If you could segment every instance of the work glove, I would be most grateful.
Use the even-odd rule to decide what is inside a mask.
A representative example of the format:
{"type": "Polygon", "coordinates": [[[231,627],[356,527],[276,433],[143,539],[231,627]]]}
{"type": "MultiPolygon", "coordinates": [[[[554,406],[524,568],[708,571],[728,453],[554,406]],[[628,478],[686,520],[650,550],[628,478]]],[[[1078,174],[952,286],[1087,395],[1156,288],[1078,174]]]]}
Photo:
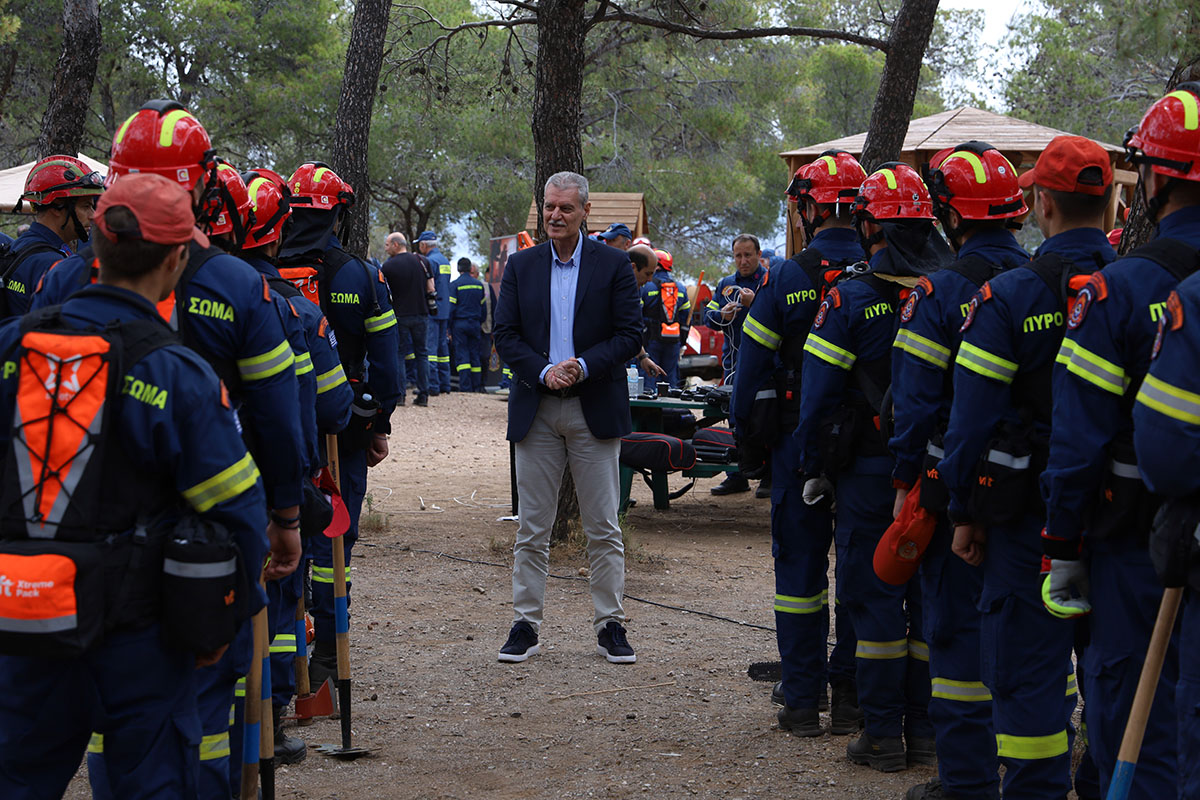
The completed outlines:
{"type": "Polygon", "coordinates": [[[832,494],[834,488],[831,482],[823,476],[808,479],[804,484],[802,496],[803,502],[807,505],[815,505],[828,495],[832,494]]]}
{"type": "Polygon", "coordinates": [[[1091,606],[1087,598],[1090,588],[1090,583],[1087,565],[1079,560],[1052,559],[1043,557],[1043,574],[1042,597],[1044,605],[1051,614],[1062,619],[1075,619],[1091,612],[1091,606]]]}

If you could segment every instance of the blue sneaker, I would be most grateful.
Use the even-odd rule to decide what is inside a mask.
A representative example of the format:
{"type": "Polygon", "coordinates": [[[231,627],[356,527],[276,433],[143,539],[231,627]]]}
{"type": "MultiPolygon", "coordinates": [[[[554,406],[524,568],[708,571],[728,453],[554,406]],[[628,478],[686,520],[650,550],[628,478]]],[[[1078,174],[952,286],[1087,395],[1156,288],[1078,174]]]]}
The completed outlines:
{"type": "Polygon", "coordinates": [[[616,620],[610,620],[598,635],[597,653],[602,655],[611,663],[636,663],[636,656],[634,651],[627,641],[625,629],[616,620]]]}
{"type": "Polygon", "coordinates": [[[526,661],[530,656],[539,653],[538,635],[530,623],[523,621],[518,621],[512,626],[508,639],[498,654],[498,660],[502,662],[517,663],[526,661]]]}

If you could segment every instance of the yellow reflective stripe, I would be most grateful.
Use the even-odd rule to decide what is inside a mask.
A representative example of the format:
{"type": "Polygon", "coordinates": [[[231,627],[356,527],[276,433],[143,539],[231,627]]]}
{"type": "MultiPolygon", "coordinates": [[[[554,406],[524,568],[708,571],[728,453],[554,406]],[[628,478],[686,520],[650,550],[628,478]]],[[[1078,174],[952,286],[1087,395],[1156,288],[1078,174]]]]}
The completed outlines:
{"type": "Polygon", "coordinates": [[[201,761],[210,761],[230,756],[230,750],[229,731],[217,734],[203,736],[199,748],[199,757],[201,761]]]}
{"type": "Polygon", "coordinates": [[[247,187],[253,210],[258,211],[257,200],[258,187],[259,188],[268,183],[267,179],[262,177],[257,177],[252,180],[247,187]]]}
{"type": "Polygon", "coordinates": [[[325,167],[317,168],[313,175],[313,183],[319,183],[326,172],[332,172],[331,168],[325,167]]]}
{"type": "Polygon", "coordinates": [[[1011,384],[1019,367],[1016,363],[990,353],[968,342],[964,341],[961,345],[956,361],[957,365],[982,375],[1007,384],[1011,384]]]}
{"type": "Polygon", "coordinates": [[[907,653],[909,657],[922,661],[929,662],[929,651],[928,644],[921,640],[909,638],[908,641],[907,653]]]}
{"type": "Polygon", "coordinates": [[[1183,106],[1185,114],[1184,121],[1185,130],[1197,130],[1200,126],[1200,107],[1195,96],[1189,92],[1182,90],[1170,92],[1167,96],[1172,97],[1179,100],[1183,106]]]}
{"type": "Polygon", "coordinates": [[[827,607],[828,590],[823,590],[817,595],[806,597],[799,597],[775,594],[774,610],[781,613],[802,614],[810,614],[818,612],[827,607]]]}
{"type": "Polygon", "coordinates": [[[338,386],[347,382],[343,368],[339,362],[334,368],[325,373],[317,375],[317,395],[330,391],[338,386]]]}
{"type": "MultiPolygon", "coordinates": [[[[236,703],[231,703],[229,710],[229,726],[232,728],[236,721],[236,703]]],[[[242,684],[242,690],[240,696],[244,697],[245,693],[244,684],[242,684]]]]}
{"type": "Polygon", "coordinates": [[[140,112],[135,112],[129,116],[119,128],[114,141],[118,144],[122,143],[124,135],[131,123],[138,114],[140,112]]]}
{"type": "Polygon", "coordinates": [[[1074,340],[1065,337],[1056,356],[1056,362],[1065,365],[1069,364],[1071,359],[1071,355],[1074,349],[1074,340]]]}
{"type": "Polygon", "coordinates": [[[898,348],[933,365],[942,370],[948,369],[951,351],[938,343],[905,328],[901,328],[898,332],[892,346],[898,348]]]}
{"type": "Polygon", "coordinates": [[[706,307],[707,309],[715,311],[720,311],[721,306],[716,303],[715,300],[710,300],[706,307]]]}
{"type": "Polygon", "coordinates": [[[413,353],[409,353],[405,355],[405,360],[415,360],[415,354],[413,353]]]}
{"type": "Polygon", "coordinates": [[[311,360],[311,356],[307,351],[294,356],[295,372],[297,376],[312,372],[314,368],[311,360]]]}
{"type": "Polygon", "coordinates": [[[1089,746],[1087,723],[1082,721],[1078,731],[1078,735],[1082,741],[1083,747],[1086,750],[1089,746]]]}
{"type": "Polygon", "coordinates": [[[1164,415],[1187,423],[1200,425],[1200,395],[1174,386],[1148,373],[1137,395],[1136,401],[1164,415]]]}
{"type": "Polygon", "coordinates": [[[857,357],[853,354],[825,340],[814,333],[810,333],[807,338],[803,349],[833,365],[847,370],[851,369],[857,357]]]}
{"type": "Polygon", "coordinates": [[[1064,755],[1068,750],[1068,734],[1064,731],[1044,736],[1020,736],[1005,734],[996,734],[998,756],[1003,757],[1027,760],[1049,759],[1064,755]]]}
{"type": "MultiPolygon", "coordinates": [[[[332,567],[321,567],[313,565],[312,582],[327,583],[332,584],[334,581],[334,572],[332,567]]],[[[345,569],[345,578],[349,582],[351,569],[349,565],[345,569]]]]}
{"type": "Polygon", "coordinates": [[[294,654],[296,651],[296,639],[295,634],[277,634],[270,644],[269,652],[274,653],[290,653],[294,654]]]}
{"type": "Polygon", "coordinates": [[[187,118],[192,116],[186,110],[177,109],[169,112],[162,117],[159,138],[159,145],[162,147],[170,147],[173,143],[173,136],[176,123],[182,119],[187,118]]]}
{"type": "Polygon", "coordinates": [[[1129,379],[1122,368],[1088,350],[1075,341],[1067,367],[1068,371],[1102,389],[1102,390],[1121,396],[1129,384],[1129,379]]]}
{"type": "Polygon", "coordinates": [[[835,176],[837,173],[837,167],[835,159],[831,156],[825,155],[827,156],[821,156],[819,160],[824,161],[827,167],[829,176],[835,176]]]}
{"type": "Polygon", "coordinates": [[[87,747],[87,752],[94,754],[103,754],[104,750],[104,738],[102,734],[93,732],[90,737],[87,747]]]}
{"type": "Polygon", "coordinates": [[[1078,688],[1076,674],[1073,672],[1068,674],[1067,679],[1066,691],[1065,696],[1070,696],[1078,693],[1078,688]]]}
{"type": "Polygon", "coordinates": [[[743,327],[743,333],[747,335],[771,351],[776,351],[780,345],[782,340],[780,336],[755,319],[752,315],[748,315],[745,320],[743,327]]]}
{"type": "Polygon", "coordinates": [[[243,458],[215,475],[183,492],[184,497],[198,513],[204,513],[216,505],[237,496],[253,487],[259,476],[259,471],[251,455],[247,453],[243,458]]]}
{"type": "Polygon", "coordinates": [[[858,658],[878,660],[906,658],[908,654],[908,639],[883,642],[858,639],[855,656],[858,658]]]}
{"type": "Polygon", "coordinates": [[[457,300],[456,295],[452,294],[450,298],[449,302],[453,304],[457,304],[457,300]]]}
{"type": "Polygon", "coordinates": [[[887,168],[877,170],[874,174],[882,175],[885,177],[888,188],[894,190],[897,188],[897,183],[894,171],[887,168]]]}
{"type": "Polygon", "coordinates": [[[451,267],[449,263],[445,263],[440,265],[439,269],[439,273],[449,275],[452,271],[451,267]]]}
{"type": "MultiPolygon", "coordinates": [[[[245,676],[241,676],[236,683],[235,688],[235,697],[246,697],[246,684],[247,680],[245,676]]],[[[233,706],[231,704],[231,714],[233,710],[233,706]]]]}
{"type": "Polygon", "coordinates": [[[976,154],[969,151],[956,151],[947,156],[942,162],[943,165],[952,158],[960,158],[967,161],[973,167],[975,180],[979,184],[985,184],[987,180],[986,172],[980,158],[976,154]]]}
{"type": "Polygon", "coordinates": [[[657,290],[650,290],[646,293],[648,297],[654,297],[659,295],[661,293],[657,290]]]}
{"type": "Polygon", "coordinates": [[[471,368],[471,364],[467,363],[456,364],[456,371],[460,371],[467,370],[471,368]]]}
{"type": "Polygon", "coordinates": [[[394,311],[389,310],[383,314],[373,317],[368,317],[364,323],[366,334],[374,333],[382,331],[397,324],[394,311]]]}
{"type": "Polygon", "coordinates": [[[291,366],[294,362],[294,356],[289,343],[285,340],[268,352],[259,355],[237,360],[237,365],[242,381],[262,380],[274,376],[291,366]]]}
{"type": "Polygon", "coordinates": [[[986,702],[992,700],[992,695],[986,686],[980,681],[961,681],[939,677],[931,677],[931,697],[960,702],[986,702]]]}

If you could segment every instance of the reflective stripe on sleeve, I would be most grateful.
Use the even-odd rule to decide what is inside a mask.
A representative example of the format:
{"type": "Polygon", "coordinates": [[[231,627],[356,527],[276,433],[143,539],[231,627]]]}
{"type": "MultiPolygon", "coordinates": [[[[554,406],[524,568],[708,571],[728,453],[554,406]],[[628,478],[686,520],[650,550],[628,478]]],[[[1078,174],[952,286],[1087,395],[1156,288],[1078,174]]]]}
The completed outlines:
{"type": "Polygon", "coordinates": [[[871,641],[858,639],[855,656],[859,658],[876,660],[897,659],[908,657],[908,639],[883,642],[871,641]]]}
{"type": "Polygon", "coordinates": [[[87,747],[87,752],[94,754],[103,754],[104,750],[104,739],[103,734],[93,732],[90,737],[87,747]]]}
{"type": "Polygon", "coordinates": [[[949,367],[951,350],[929,339],[907,329],[902,328],[898,332],[892,346],[898,348],[943,370],[949,367]]]}
{"type": "Polygon", "coordinates": [[[272,640],[269,649],[270,653],[280,653],[295,654],[297,650],[296,645],[296,635],[293,633],[290,634],[280,633],[272,640]]]}
{"type": "Polygon", "coordinates": [[[373,317],[368,317],[364,322],[365,332],[369,334],[379,332],[395,326],[397,324],[394,311],[390,310],[380,315],[373,317]]]}
{"type": "Polygon", "coordinates": [[[314,368],[311,359],[310,353],[305,352],[294,355],[295,374],[298,376],[313,372],[314,368]]]}
{"type": "Polygon", "coordinates": [[[1158,378],[1151,374],[1147,374],[1136,398],[1137,402],[1166,416],[1191,424],[1200,425],[1200,395],[1177,387],[1158,378]]]}
{"type": "Polygon", "coordinates": [[[999,381],[1006,384],[1011,384],[1017,372],[1018,367],[1016,363],[995,355],[968,342],[963,341],[956,360],[956,364],[983,376],[999,381]]]}
{"type": "MultiPolygon", "coordinates": [[[[332,567],[321,567],[314,565],[313,567],[312,582],[331,584],[334,582],[334,572],[332,567]]],[[[345,579],[350,582],[350,574],[351,570],[350,566],[345,566],[345,579]]]]}
{"type": "Polygon", "coordinates": [[[1026,760],[1035,760],[1055,758],[1064,755],[1068,749],[1068,734],[1064,731],[1044,736],[1020,736],[1005,734],[996,734],[998,756],[1026,760]]]}
{"type": "Polygon", "coordinates": [[[347,380],[342,366],[339,362],[334,368],[325,373],[317,375],[317,395],[322,394],[331,390],[342,384],[346,383],[347,380]]]}
{"type": "Polygon", "coordinates": [[[917,660],[929,662],[929,649],[927,643],[917,639],[909,638],[907,641],[907,652],[908,656],[917,660]]]}
{"type": "Polygon", "coordinates": [[[1056,363],[1066,365],[1070,363],[1071,355],[1074,349],[1074,340],[1065,337],[1056,356],[1056,363]]]}
{"type": "Polygon", "coordinates": [[[293,365],[294,361],[294,356],[289,343],[285,340],[268,352],[257,356],[237,360],[237,365],[242,381],[262,380],[273,376],[293,365]]]}
{"type": "Polygon", "coordinates": [[[218,504],[237,496],[252,487],[259,476],[259,470],[248,452],[242,459],[208,479],[184,491],[183,495],[198,513],[203,513],[218,504]]]}
{"type": "Polygon", "coordinates": [[[745,320],[743,326],[743,333],[755,341],[772,351],[776,351],[779,347],[782,341],[780,336],[770,329],[758,322],[752,315],[748,315],[745,320]]]}
{"type": "Polygon", "coordinates": [[[230,756],[230,749],[229,732],[225,731],[221,733],[203,736],[199,748],[199,757],[201,761],[210,761],[230,756]]]}
{"type": "Polygon", "coordinates": [[[992,695],[985,685],[978,681],[961,681],[939,677],[931,677],[931,697],[960,702],[986,702],[992,700],[992,695]]]}
{"type": "Polygon", "coordinates": [[[827,606],[828,590],[823,590],[817,595],[806,597],[799,597],[775,594],[774,609],[777,612],[795,614],[810,614],[822,611],[827,606]]]}
{"type": "Polygon", "coordinates": [[[1067,680],[1066,691],[1065,696],[1069,696],[1078,694],[1077,678],[1075,672],[1068,673],[1067,680]]]}
{"type": "Polygon", "coordinates": [[[835,366],[848,370],[852,368],[857,356],[827,341],[811,332],[805,341],[804,350],[835,366]]]}
{"type": "Polygon", "coordinates": [[[1031,456],[1018,456],[996,449],[990,449],[986,455],[986,461],[1015,470],[1024,470],[1029,468],[1031,461],[1031,456]]]}
{"type": "Polygon", "coordinates": [[[1103,390],[1119,396],[1123,395],[1130,382],[1122,368],[1088,350],[1075,341],[1066,367],[1069,372],[1089,382],[1103,390]]]}

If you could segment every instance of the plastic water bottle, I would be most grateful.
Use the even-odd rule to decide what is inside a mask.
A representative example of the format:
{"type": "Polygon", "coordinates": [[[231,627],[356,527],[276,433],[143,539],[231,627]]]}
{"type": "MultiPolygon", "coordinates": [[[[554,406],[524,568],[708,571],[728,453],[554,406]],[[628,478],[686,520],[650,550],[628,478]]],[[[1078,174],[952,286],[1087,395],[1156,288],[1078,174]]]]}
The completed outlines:
{"type": "Polygon", "coordinates": [[[638,396],[639,392],[638,382],[639,378],[636,367],[627,367],[627,393],[630,398],[634,398],[638,396]]]}

